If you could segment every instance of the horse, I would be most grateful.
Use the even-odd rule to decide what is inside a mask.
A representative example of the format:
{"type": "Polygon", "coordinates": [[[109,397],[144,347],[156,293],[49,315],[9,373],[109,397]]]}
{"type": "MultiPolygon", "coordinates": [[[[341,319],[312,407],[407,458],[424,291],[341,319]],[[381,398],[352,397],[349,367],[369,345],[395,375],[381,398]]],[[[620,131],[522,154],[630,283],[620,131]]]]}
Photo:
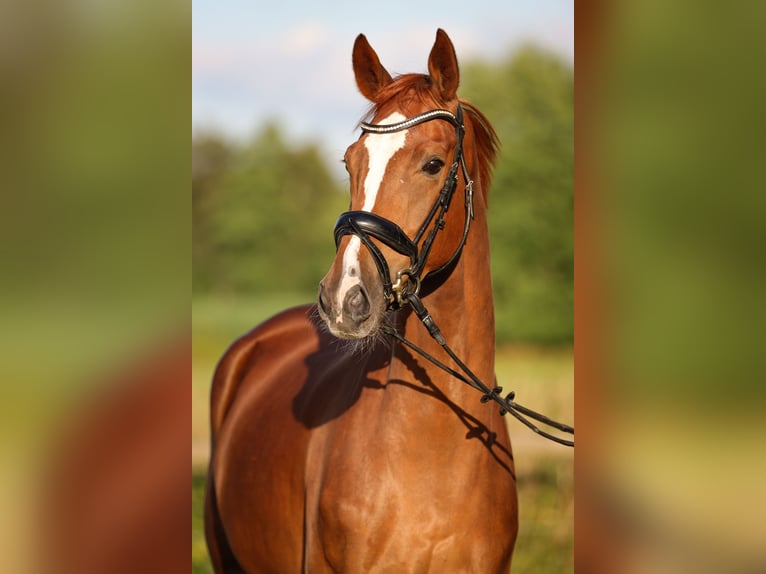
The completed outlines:
{"type": "Polygon", "coordinates": [[[489,121],[475,106],[458,98],[459,69],[453,43],[440,28],[428,58],[428,74],[390,75],[362,33],[355,39],[352,61],[357,87],[372,104],[359,136],[343,156],[350,180],[350,208],[335,225],[336,256],[320,284],[317,303],[280,312],[234,342],[218,363],[211,391],[211,457],[206,489],[205,524],[209,553],[216,572],[281,573],[459,572],[508,573],[518,528],[516,480],[511,444],[502,413],[449,373],[456,364],[443,355],[438,338],[449,340],[453,350],[481,380],[494,380],[495,335],[486,203],[498,144],[489,121]],[[447,370],[417,356],[413,348],[440,358],[447,370]]]}

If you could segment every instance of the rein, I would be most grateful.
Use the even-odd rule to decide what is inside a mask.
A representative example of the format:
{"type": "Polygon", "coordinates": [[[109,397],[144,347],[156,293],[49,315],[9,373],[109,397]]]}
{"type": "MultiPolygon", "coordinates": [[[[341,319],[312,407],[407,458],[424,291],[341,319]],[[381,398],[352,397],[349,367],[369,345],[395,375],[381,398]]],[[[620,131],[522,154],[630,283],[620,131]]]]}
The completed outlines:
{"type": "Polygon", "coordinates": [[[506,396],[502,398],[503,387],[497,386],[490,388],[477,377],[470,369],[454,352],[448,345],[443,335],[417,294],[411,294],[406,297],[408,303],[434,339],[456,363],[462,372],[456,371],[424,350],[405,338],[392,327],[388,325],[380,327],[384,332],[454,377],[483,393],[480,401],[484,403],[493,400],[499,404],[501,417],[509,413],[535,433],[554,442],[567,446],[574,447],[574,441],[561,438],[541,429],[525,417],[533,419],[541,423],[566,433],[574,435],[574,427],[553,420],[514,401],[516,391],[510,391],[506,396]]]}
{"type": "Polygon", "coordinates": [[[397,224],[374,213],[363,211],[349,211],[340,215],[333,230],[337,250],[343,235],[358,236],[372,256],[382,280],[388,310],[397,310],[408,303],[430,334],[456,364],[461,371],[453,369],[407,339],[388,324],[381,327],[382,331],[449,374],[482,393],[481,403],[492,400],[499,404],[501,417],[509,413],[535,433],[554,442],[574,448],[574,441],[561,438],[541,429],[528,419],[533,420],[568,434],[574,435],[574,427],[553,420],[515,402],[515,391],[502,396],[503,388],[499,386],[490,387],[478,378],[453,351],[420,298],[421,275],[437,233],[445,227],[445,216],[457,186],[459,166],[466,182],[465,193],[465,223],[461,241],[448,261],[437,269],[428,273],[424,280],[450,269],[457,263],[465,245],[473,216],[473,182],[469,176],[463,151],[464,124],[462,107],[458,104],[456,115],[445,109],[432,110],[393,124],[379,124],[361,123],[362,132],[373,134],[386,134],[404,130],[422,123],[436,119],[446,120],[455,127],[457,140],[451,167],[438,197],[416,235],[412,240],[397,224]],[[398,271],[396,283],[392,283],[390,269],[381,251],[372,241],[370,237],[377,239],[392,249],[410,258],[410,267],[398,271]],[[425,235],[421,248],[417,247],[425,235]]]}

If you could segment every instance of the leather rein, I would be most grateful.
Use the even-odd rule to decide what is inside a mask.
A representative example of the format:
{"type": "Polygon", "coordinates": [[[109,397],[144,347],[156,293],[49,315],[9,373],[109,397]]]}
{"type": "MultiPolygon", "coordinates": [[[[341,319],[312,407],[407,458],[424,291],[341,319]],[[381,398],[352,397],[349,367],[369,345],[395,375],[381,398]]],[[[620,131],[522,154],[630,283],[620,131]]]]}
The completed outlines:
{"type": "Polygon", "coordinates": [[[369,134],[386,134],[401,131],[425,122],[437,119],[448,121],[455,127],[457,139],[451,166],[439,195],[414,238],[410,238],[397,224],[376,214],[365,211],[349,211],[340,215],[334,229],[336,249],[345,235],[354,235],[360,239],[372,256],[382,281],[388,310],[397,310],[408,303],[430,334],[456,364],[461,371],[453,369],[404,337],[389,325],[384,325],[381,330],[446,372],[482,393],[481,402],[494,401],[500,405],[500,415],[509,413],[535,433],[559,444],[574,447],[574,441],[559,437],[539,428],[530,419],[574,436],[574,427],[553,420],[515,402],[515,391],[502,396],[503,387],[497,386],[490,387],[480,380],[450,348],[435,321],[423,304],[419,294],[422,282],[451,270],[459,259],[468,236],[473,213],[473,182],[469,176],[463,151],[464,124],[462,107],[458,104],[456,114],[444,109],[431,110],[394,124],[381,124],[361,123],[362,131],[369,134]],[[465,182],[465,222],[461,241],[448,261],[437,269],[429,272],[421,282],[421,276],[436,236],[445,227],[445,217],[457,187],[458,168],[462,168],[465,182]],[[394,284],[386,259],[371,238],[377,239],[395,251],[410,258],[410,266],[397,272],[394,284]]]}

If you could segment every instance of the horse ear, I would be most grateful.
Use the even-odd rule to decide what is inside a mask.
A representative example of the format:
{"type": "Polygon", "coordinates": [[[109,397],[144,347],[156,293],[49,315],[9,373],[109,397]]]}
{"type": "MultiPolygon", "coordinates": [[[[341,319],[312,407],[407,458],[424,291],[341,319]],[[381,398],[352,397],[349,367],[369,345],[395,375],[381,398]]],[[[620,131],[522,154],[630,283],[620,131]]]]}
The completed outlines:
{"type": "Polygon", "coordinates": [[[391,82],[392,78],[389,73],[381,64],[377,55],[363,34],[359,34],[354,43],[352,60],[357,85],[361,93],[372,102],[376,102],[376,97],[380,90],[391,82]]]}
{"type": "Polygon", "coordinates": [[[444,30],[438,29],[436,35],[436,39],[428,60],[428,69],[433,84],[438,93],[445,102],[450,101],[456,98],[459,81],[459,69],[454,47],[451,41],[444,30]]]}

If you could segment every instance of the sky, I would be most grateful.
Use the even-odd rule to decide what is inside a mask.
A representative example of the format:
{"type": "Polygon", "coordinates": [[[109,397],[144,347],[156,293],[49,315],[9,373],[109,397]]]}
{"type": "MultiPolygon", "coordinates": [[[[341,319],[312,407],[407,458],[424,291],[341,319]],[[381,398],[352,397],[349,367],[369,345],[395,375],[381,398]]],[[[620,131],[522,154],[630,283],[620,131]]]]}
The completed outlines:
{"type": "Polygon", "coordinates": [[[442,27],[452,39],[459,61],[503,59],[521,44],[532,42],[549,49],[574,63],[574,0],[420,0],[338,1],[296,0],[193,0],[192,121],[193,131],[210,130],[241,140],[253,136],[266,121],[277,120],[292,140],[318,142],[330,154],[341,158],[346,147],[357,137],[356,126],[369,105],[356,88],[351,65],[351,50],[357,34],[364,33],[390,73],[424,72],[437,28],[442,27]]]}

